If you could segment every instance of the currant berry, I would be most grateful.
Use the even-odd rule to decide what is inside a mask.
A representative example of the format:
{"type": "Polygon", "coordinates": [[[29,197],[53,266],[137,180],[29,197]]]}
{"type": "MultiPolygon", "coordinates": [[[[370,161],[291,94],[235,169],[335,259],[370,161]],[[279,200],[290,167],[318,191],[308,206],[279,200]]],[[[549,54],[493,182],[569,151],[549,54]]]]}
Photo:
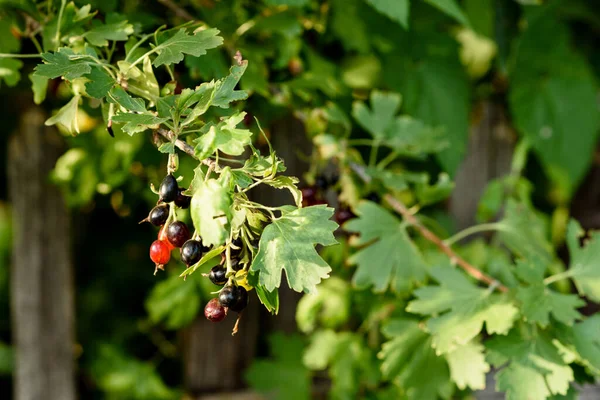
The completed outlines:
{"type": "Polygon", "coordinates": [[[158,236],[158,240],[162,241],[168,246],[169,250],[170,251],[174,249],[176,247],[168,241],[167,234],[167,230],[168,226],[163,225],[159,231],[158,236]]]}
{"type": "Polygon", "coordinates": [[[147,218],[141,221],[140,223],[145,222],[149,222],[155,226],[161,226],[165,223],[168,218],[169,214],[169,210],[170,208],[168,204],[161,204],[154,207],[150,212],[147,218]]]}
{"type": "Polygon", "coordinates": [[[344,208],[336,211],[334,217],[336,221],[339,225],[342,225],[349,220],[355,217],[354,213],[348,209],[344,208]]]}
{"type": "Polygon", "coordinates": [[[224,319],[226,315],[226,311],[224,307],[220,304],[218,298],[212,298],[206,305],[204,310],[204,314],[207,319],[212,322],[219,322],[224,319]]]}
{"type": "Polygon", "coordinates": [[[329,184],[328,180],[323,176],[321,175],[319,176],[317,176],[315,180],[315,185],[318,189],[322,190],[326,190],[328,188],[329,184]]]}
{"type": "Polygon", "coordinates": [[[201,242],[196,240],[187,240],[181,248],[181,258],[184,263],[188,266],[195,264],[201,259],[204,248],[201,242]]]}
{"type": "Polygon", "coordinates": [[[161,266],[168,263],[170,259],[170,249],[168,245],[165,241],[159,240],[155,240],[150,247],[150,258],[157,266],[161,266]]]}
{"type": "Polygon", "coordinates": [[[183,192],[187,189],[183,188],[179,188],[178,191],[177,195],[174,201],[176,206],[185,209],[189,208],[191,201],[191,197],[183,194],[183,192]]]}
{"type": "Polygon", "coordinates": [[[308,206],[316,204],[317,200],[316,195],[317,197],[317,192],[316,188],[312,187],[305,187],[301,189],[301,191],[303,198],[302,202],[303,206],[308,206]]]}
{"type": "Polygon", "coordinates": [[[175,247],[182,247],[184,243],[190,239],[190,233],[185,223],[181,221],[176,221],[168,225],[166,234],[169,242],[175,247]]]}
{"type": "Polygon", "coordinates": [[[247,307],[247,306],[249,302],[249,298],[247,290],[243,287],[242,286],[238,286],[237,288],[238,298],[237,302],[229,307],[229,309],[236,312],[240,312],[247,307]]]}
{"type": "Polygon", "coordinates": [[[232,258],[231,261],[231,266],[233,270],[237,272],[238,271],[242,269],[242,264],[241,264],[239,259],[237,258],[232,258]]]}
{"type": "Polygon", "coordinates": [[[238,237],[237,239],[233,240],[231,244],[233,245],[230,250],[230,254],[233,258],[241,254],[243,247],[243,241],[238,237]]]}
{"type": "Polygon", "coordinates": [[[230,285],[224,287],[219,294],[219,301],[222,306],[228,308],[236,305],[240,298],[239,290],[237,286],[230,285]]]}
{"type": "Polygon", "coordinates": [[[215,266],[210,270],[209,274],[209,278],[212,283],[219,286],[223,286],[227,282],[226,273],[226,268],[220,265],[216,266],[215,266]]]}
{"type": "Polygon", "coordinates": [[[178,186],[177,182],[175,178],[172,174],[168,174],[163,180],[160,185],[159,189],[159,193],[160,201],[171,202],[175,200],[178,194],[178,186]]]}

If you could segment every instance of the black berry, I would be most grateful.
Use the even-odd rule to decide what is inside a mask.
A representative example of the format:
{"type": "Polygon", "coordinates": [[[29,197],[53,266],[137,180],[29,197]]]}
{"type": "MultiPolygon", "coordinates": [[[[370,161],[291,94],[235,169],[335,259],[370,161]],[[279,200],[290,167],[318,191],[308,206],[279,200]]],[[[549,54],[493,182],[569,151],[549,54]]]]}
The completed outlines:
{"type": "Polygon", "coordinates": [[[318,189],[322,190],[326,190],[328,188],[329,184],[328,180],[323,176],[317,176],[315,180],[315,185],[318,189]]]}
{"type": "Polygon", "coordinates": [[[160,201],[171,202],[175,200],[178,194],[178,186],[177,182],[175,178],[172,174],[168,174],[163,180],[160,185],[159,190],[160,201]]]}
{"type": "Polygon", "coordinates": [[[355,217],[355,215],[348,209],[343,208],[345,209],[341,209],[337,210],[334,216],[335,219],[338,224],[341,225],[348,221],[349,220],[355,217]]]}
{"type": "Polygon", "coordinates": [[[242,251],[243,245],[243,241],[239,237],[231,242],[232,246],[230,251],[230,255],[233,257],[240,255],[242,251]]]}
{"type": "Polygon", "coordinates": [[[301,189],[301,191],[303,198],[302,202],[303,206],[308,206],[315,205],[317,202],[317,191],[315,187],[306,187],[301,189]]]}
{"type": "Polygon", "coordinates": [[[220,265],[216,266],[215,266],[210,270],[209,274],[209,278],[212,283],[219,286],[223,286],[227,281],[226,274],[226,268],[220,265]]]}
{"type": "Polygon", "coordinates": [[[183,192],[187,189],[183,188],[179,188],[178,191],[177,195],[174,201],[176,206],[185,209],[189,208],[191,200],[191,197],[183,194],[183,192]]]}
{"type": "Polygon", "coordinates": [[[240,298],[240,292],[237,286],[230,285],[224,287],[219,294],[219,300],[220,304],[224,307],[230,307],[236,305],[240,298]]]}
{"type": "Polygon", "coordinates": [[[229,307],[231,311],[240,312],[247,307],[249,300],[248,292],[247,291],[244,287],[240,286],[237,287],[238,298],[237,302],[229,307]]]}
{"type": "Polygon", "coordinates": [[[170,208],[168,204],[161,204],[154,207],[150,212],[147,218],[141,221],[140,223],[145,222],[149,222],[155,226],[161,226],[165,223],[168,218],[169,214],[169,208],[170,208]]]}
{"type": "Polygon", "coordinates": [[[204,314],[207,319],[212,322],[219,322],[224,319],[226,315],[226,311],[217,298],[212,298],[206,305],[204,310],[204,314]]]}
{"type": "Polygon", "coordinates": [[[242,269],[242,264],[241,264],[239,259],[237,258],[232,258],[231,261],[231,266],[233,270],[237,272],[238,271],[242,269]]]}
{"type": "Polygon", "coordinates": [[[181,248],[181,258],[184,263],[188,266],[195,264],[201,259],[204,248],[201,242],[196,240],[187,240],[181,248]]]}
{"type": "Polygon", "coordinates": [[[167,226],[167,239],[173,246],[178,247],[182,247],[184,243],[190,239],[190,233],[185,223],[181,221],[176,221],[167,226]]]}

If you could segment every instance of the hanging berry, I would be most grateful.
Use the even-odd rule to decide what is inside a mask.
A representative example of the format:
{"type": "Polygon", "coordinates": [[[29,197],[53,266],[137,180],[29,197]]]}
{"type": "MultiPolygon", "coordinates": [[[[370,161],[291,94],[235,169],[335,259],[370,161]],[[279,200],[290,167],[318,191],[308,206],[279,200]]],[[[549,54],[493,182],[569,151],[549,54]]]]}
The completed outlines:
{"type": "Polygon", "coordinates": [[[219,286],[223,286],[227,282],[226,273],[226,268],[220,265],[216,266],[214,266],[209,273],[209,278],[212,283],[219,286]]]}
{"type": "Polygon", "coordinates": [[[183,192],[188,189],[183,188],[179,188],[177,194],[177,195],[174,201],[176,206],[180,208],[185,209],[189,208],[191,201],[191,197],[183,194],[183,192]]]}
{"type": "Polygon", "coordinates": [[[149,214],[147,218],[139,222],[141,223],[145,222],[149,222],[155,226],[161,226],[165,223],[168,218],[170,208],[168,204],[159,204],[152,209],[149,214]]]}
{"type": "Polygon", "coordinates": [[[168,245],[165,241],[161,240],[155,240],[150,247],[150,257],[152,261],[156,264],[156,268],[163,269],[163,266],[169,262],[170,258],[170,249],[168,245]]]}
{"type": "Polygon", "coordinates": [[[219,302],[218,298],[212,298],[206,305],[204,310],[204,314],[207,319],[212,322],[219,322],[223,320],[226,316],[226,310],[219,302]]]}
{"type": "Polygon", "coordinates": [[[184,263],[188,266],[195,264],[201,259],[204,248],[201,242],[196,240],[187,240],[181,248],[181,258],[184,263]]]}
{"type": "Polygon", "coordinates": [[[182,247],[186,241],[190,240],[190,233],[185,223],[181,221],[176,221],[168,225],[166,234],[169,242],[175,247],[182,247]]]}
{"type": "Polygon", "coordinates": [[[177,198],[178,192],[178,186],[177,182],[175,178],[172,174],[168,174],[163,180],[159,188],[159,201],[166,202],[173,202],[177,198]]]}

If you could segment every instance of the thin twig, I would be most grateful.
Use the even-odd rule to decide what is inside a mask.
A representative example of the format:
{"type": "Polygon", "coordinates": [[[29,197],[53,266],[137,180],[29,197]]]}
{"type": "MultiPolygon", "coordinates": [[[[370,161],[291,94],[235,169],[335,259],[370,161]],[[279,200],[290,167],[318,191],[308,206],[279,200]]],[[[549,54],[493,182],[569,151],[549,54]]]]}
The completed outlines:
{"type": "MultiPolygon", "coordinates": [[[[469,263],[456,253],[441,239],[423,225],[409,210],[403,203],[388,193],[383,196],[383,199],[397,212],[403,216],[406,221],[416,228],[423,237],[438,247],[444,253],[449,257],[451,261],[459,266],[467,273],[477,280],[496,288],[502,292],[508,292],[508,288],[497,280],[487,275],[474,266],[469,263]]],[[[362,166],[352,163],[351,167],[364,182],[369,183],[371,179],[362,166]]]]}
{"type": "Polygon", "coordinates": [[[192,21],[196,19],[188,12],[170,0],[158,0],[158,2],[162,4],[168,8],[173,12],[175,13],[175,15],[183,19],[188,21],[192,21]]]}
{"type": "MultiPolygon", "coordinates": [[[[177,138],[174,143],[176,147],[180,149],[180,150],[196,159],[198,159],[194,151],[194,148],[183,141],[177,138]]],[[[173,132],[161,128],[155,131],[168,140],[172,142],[173,136],[173,132]]],[[[198,160],[202,163],[208,166],[215,166],[215,161],[207,158],[208,159],[198,160]]]]}

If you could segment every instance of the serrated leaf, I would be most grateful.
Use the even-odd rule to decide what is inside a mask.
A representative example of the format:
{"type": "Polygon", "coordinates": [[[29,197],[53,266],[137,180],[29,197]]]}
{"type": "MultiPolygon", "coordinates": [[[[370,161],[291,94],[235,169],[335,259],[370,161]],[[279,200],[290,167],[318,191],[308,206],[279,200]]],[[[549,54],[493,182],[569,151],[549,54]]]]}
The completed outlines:
{"type": "Polygon", "coordinates": [[[286,336],[280,333],[275,333],[269,337],[272,359],[255,359],[245,373],[245,378],[252,388],[263,394],[291,400],[308,400],[310,396],[310,389],[311,385],[309,372],[302,364],[302,354],[305,347],[301,336],[286,336]]]}
{"type": "Polygon", "coordinates": [[[158,151],[162,153],[173,154],[174,154],[175,150],[175,146],[173,142],[165,142],[159,146],[158,151]]]}
{"type": "Polygon", "coordinates": [[[233,115],[223,120],[216,125],[211,126],[208,132],[194,141],[196,143],[195,150],[196,155],[201,159],[206,158],[218,150],[229,155],[239,155],[243,153],[245,147],[251,143],[252,133],[247,129],[240,129],[235,127],[244,119],[246,113],[244,112],[233,115]]]}
{"type": "Polygon", "coordinates": [[[278,290],[268,291],[260,285],[254,286],[258,297],[260,301],[265,307],[267,311],[273,314],[278,314],[279,308],[279,299],[278,290]]]}
{"type": "Polygon", "coordinates": [[[305,333],[311,333],[316,327],[318,322],[325,328],[335,329],[346,322],[350,316],[350,288],[347,282],[337,277],[333,277],[320,284],[317,294],[307,294],[302,297],[298,303],[296,311],[296,320],[299,330],[305,333]]]}
{"type": "Polygon", "coordinates": [[[151,321],[156,324],[164,321],[166,329],[179,329],[191,323],[197,315],[200,308],[201,296],[197,283],[192,279],[185,281],[176,275],[173,275],[155,285],[145,303],[145,306],[151,321]]]}
{"type": "Polygon", "coordinates": [[[597,371],[600,371],[600,335],[598,334],[600,331],[600,315],[596,314],[587,318],[588,319],[574,325],[572,331],[572,338],[573,344],[577,352],[583,361],[597,371]]]}
{"type": "Polygon", "coordinates": [[[29,77],[32,83],[32,90],[34,94],[34,104],[41,104],[45,100],[47,91],[48,83],[49,79],[45,77],[35,75],[34,73],[30,73],[29,77]]]}
{"type": "Polygon", "coordinates": [[[263,181],[263,183],[278,189],[288,189],[292,195],[294,199],[296,206],[300,207],[302,203],[302,194],[300,190],[296,186],[299,182],[298,178],[290,176],[279,175],[273,178],[269,179],[263,181]]]}
{"type": "Polygon", "coordinates": [[[248,64],[248,60],[242,60],[240,55],[239,59],[236,58],[236,64],[231,67],[229,74],[227,77],[219,81],[219,85],[213,100],[212,105],[224,108],[229,108],[229,104],[232,102],[246,99],[248,97],[248,93],[243,90],[234,90],[247,68],[248,64]]]}
{"type": "Polygon", "coordinates": [[[466,26],[471,26],[466,16],[458,5],[455,0],[423,0],[426,2],[437,8],[444,13],[453,18],[458,22],[466,26]]]}
{"type": "Polygon", "coordinates": [[[199,31],[191,35],[187,33],[185,29],[180,29],[176,34],[157,45],[153,50],[159,54],[151,64],[157,67],[166,64],[171,64],[178,63],[183,60],[185,53],[197,57],[206,54],[207,50],[220,46],[223,42],[222,38],[218,36],[219,30],[213,28],[199,31]]]}
{"type": "Polygon", "coordinates": [[[52,79],[63,76],[65,80],[73,80],[91,72],[91,66],[82,59],[71,59],[70,57],[77,55],[69,48],[63,47],[54,52],[44,53],[42,54],[43,64],[38,64],[35,68],[34,75],[46,77],[52,79]]]}
{"type": "Polygon", "coordinates": [[[362,288],[373,286],[373,290],[379,292],[384,291],[390,286],[397,291],[407,288],[412,284],[423,280],[426,275],[425,263],[421,255],[407,234],[405,225],[393,215],[383,208],[374,203],[362,201],[354,211],[358,218],[347,222],[344,226],[346,230],[359,233],[358,245],[368,245],[349,257],[349,263],[359,265],[352,281],[357,287],[362,288]]]}
{"type": "Polygon", "coordinates": [[[369,110],[365,104],[361,102],[356,102],[353,104],[352,115],[362,127],[370,133],[375,139],[383,139],[387,136],[387,132],[394,123],[394,118],[401,104],[401,95],[394,93],[386,93],[375,90],[370,95],[371,110],[369,110]]]}
{"type": "Polygon", "coordinates": [[[142,113],[147,112],[145,105],[144,100],[140,98],[134,98],[127,93],[121,86],[118,86],[109,91],[108,100],[122,107],[126,110],[130,112],[142,113]]]}
{"type": "Polygon", "coordinates": [[[571,220],[568,225],[567,232],[567,242],[571,259],[569,271],[580,294],[584,295],[597,302],[600,301],[600,232],[592,232],[589,238],[581,248],[579,244],[579,238],[585,233],[579,224],[576,220],[571,220]]]}
{"type": "Polygon", "coordinates": [[[573,371],[565,362],[556,348],[549,339],[539,334],[530,338],[522,337],[515,329],[507,336],[497,336],[486,343],[491,363],[497,368],[504,366],[496,375],[496,388],[500,391],[506,391],[506,400],[543,400],[554,394],[566,394],[574,378],[573,371]]]}
{"type": "Polygon", "coordinates": [[[484,322],[489,335],[495,333],[501,335],[507,334],[518,315],[518,310],[512,303],[506,295],[492,293],[488,290],[478,287],[468,280],[463,273],[451,267],[437,267],[431,269],[430,274],[441,284],[437,286],[427,286],[417,289],[414,293],[417,299],[410,302],[405,310],[409,312],[425,315],[434,315],[427,322],[427,327],[433,336],[433,346],[438,354],[444,354],[452,351],[459,346],[466,344],[474,338],[482,331],[484,322]]]}
{"type": "Polygon", "coordinates": [[[451,389],[449,369],[445,359],[436,355],[431,346],[431,338],[419,328],[418,321],[406,319],[391,319],[384,324],[382,331],[384,336],[390,340],[384,343],[378,356],[382,361],[381,369],[383,374],[387,379],[394,380],[404,391],[407,395],[407,399],[414,400],[435,400],[439,397],[448,398],[451,389]]]}
{"type": "Polygon", "coordinates": [[[338,225],[329,219],[333,213],[333,209],[322,205],[296,209],[290,208],[283,212],[281,217],[273,220],[264,230],[260,239],[259,250],[255,257],[251,267],[252,271],[259,272],[259,281],[269,292],[280,286],[282,270],[285,270],[288,286],[298,292],[312,293],[316,291],[316,285],[323,279],[329,277],[330,267],[318,254],[314,247],[317,244],[328,246],[337,243],[333,234],[338,225]]]}
{"type": "Polygon", "coordinates": [[[194,272],[199,268],[206,266],[208,268],[218,264],[221,255],[225,249],[224,245],[220,246],[217,246],[212,249],[203,255],[201,259],[195,264],[189,267],[180,274],[179,276],[184,278],[194,272]]]}
{"type": "Polygon", "coordinates": [[[527,287],[521,287],[517,289],[517,298],[522,304],[521,310],[525,318],[530,321],[539,323],[541,327],[546,327],[550,322],[549,318],[550,314],[557,320],[568,325],[572,325],[575,320],[583,317],[576,309],[585,305],[585,302],[576,295],[558,293],[550,289],[543,284],[538,284],[527,287]]]}
{"type": "Polygon", "coordinates": [[[22,61],[16,59],[4,58],[0,60],[0,78],[10,87],[14,87],[20,80],[20,75],[19,71],[23,65],[22,61]]]}
{"type": "Polygon", "coordinates": [[[194,122],[197,118],[205,113],[212,104],[216,92],[217,86],[214,82],[206,82],[208,83],[203,83],[194,90],[187,92],[190,89],[185,89],[178,100],[177,104],[179,112],[183,115],[188,115],[181,124],[182,128],[194,122]],[[193,106],[193,108],[189,113],[185,110],[193,106]]]}
{"type": "Polygon", "coordinates": [[[231,217],[231,210],[232,198],[225,182],[215,179],[209,179],[204,182],[203,175],[197,171],[193,184],[193,192],[190,209],[190,213],[195,227],[202,238],[203,244],[207,246],[218,246],[226,242],[229,236],[229,228],[231,217]]]}
{"type": "Polygon", "coordinates": [[[449,366],[451,378],[456,384],[459,389],[464,390],[468,388],[475,390],[481,390],[485,389],[486,379],[486,374],[490,369],[489,364],[485,362],[484,346],[476,341],[472,341],[457,348],[445,356],[449,366]]]}
{"type": "Polygon", "coordinates": [[[78,116],[78,107],[81,97],[80,95],[76,95],[53,116],[46,121],[45,124],[47,126],[51,126],[57,124],[63,126],[69,133],[73,134],[80,133],[79,129],[78,116]]]}
{"type": "Polygon", "coordinates": [[[106,16],[106,22],[104,23],[97,20],[93,20],[93,26],[83,35],[93,46],[108,46],[108,40],[117,41],[126,41],[130,35],[134,33],[134,29],[132,24],[129,24],[127,20],[115,13],[111,13],[106,16]]]}
{"type": "Polygon", "coordinates": [[[118,123],[126,123],[122,128],[124,131],[131,135],[138,132],[141,132],[147,129],[157,126],[162,123],[168,120],[168,118],[160,118],[150,114],[122,113],[113,116],[112,121],[118,123]]]}
{"type": "Polygon", "coordinates": [[[390,147],[404,155],[417,155],[440,152],[448,147],[449,143],[443,129],[429,127],[421,121],[408,116],[399,116],[393,122],[387,130],[383,144],[390,147]]]}
{"type": "Polygon", "coordinates": [[[378,11],[393,20],[397,22],[407,30],[409,26],[408,17],[409,19],[409,12],[410,0],[367,0],[367,4],[368,3],[378,11]]]}
{"type": "Polygon", "coordinates": [[[110,75],[107,71],[102,68],[98,66],[94,66],[89,74],[88,73],[85,77],[90,80],[85,84],[86,92],[89,96],[99,99],[103,98],[115,84],[116,82],[110,75]]]}

